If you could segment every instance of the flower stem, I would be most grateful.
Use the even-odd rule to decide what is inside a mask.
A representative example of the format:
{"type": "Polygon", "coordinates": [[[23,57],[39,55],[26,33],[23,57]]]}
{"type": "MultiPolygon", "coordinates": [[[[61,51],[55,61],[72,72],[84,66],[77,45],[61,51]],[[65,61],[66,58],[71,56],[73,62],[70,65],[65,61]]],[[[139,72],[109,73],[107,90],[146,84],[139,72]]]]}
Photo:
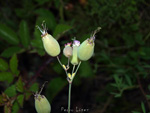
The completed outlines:
{"type": "Polygon", "coordinates": [[[69,83],[69,87],[68,100],[68,113],[70,113],[70,109],[71,99],[71,85],[73,84],[69,83]]]}

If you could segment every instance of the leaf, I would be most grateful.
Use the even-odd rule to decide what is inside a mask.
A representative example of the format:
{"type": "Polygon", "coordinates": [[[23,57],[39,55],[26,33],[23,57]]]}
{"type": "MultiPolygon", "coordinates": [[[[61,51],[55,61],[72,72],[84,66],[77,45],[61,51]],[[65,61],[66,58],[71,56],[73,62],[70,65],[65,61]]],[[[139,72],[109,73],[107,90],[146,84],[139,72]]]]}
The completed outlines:
{"type": "Polygon", "coordinates": [[[2,57],[4,57],[8,58],[15,54],[20,52],[22,49],[19,47],[13,46],[15,47],[10,47],[4,50],[1,54],[2,57]]]}
{"type": "Polygon", "coordinates": [[[0,71],[4,71],[8,70],[8,64],[4,59],[0,58],[0,71]]]}
{"type": "Polygon", "coordinates": [[[10,69],[14,75],[15,74],[18,75],[19,74],[18,67],[18,60],[16,54],[14,54],[11,58],[9,62],[10,69]]]}
{"type": "Polygon", "coordinates": [[[37,51],[38,55],[43,56],[45,55],[45,51],[42,49],[37,49],[37,51]]]}
{"type": "Polygon", "coordinates": [[[143,113],[146,113],[145,107],[143,102],[142,101],[141,105],[143,113]]]}
{"type": "Polygon", "coordinates": [[[14,78],[12,74],[13,73],[7,72],[1,72],[0,75],[0,81],[8,81],[6,82],[11,83],[12,82],[14,78]]]}
{"type": "Polygon", "coordinates": [[[8,43],[14,45],[18,45],[19,44],[19,40],[16,33],[10,28],[7,26],[1,23],[0,24],[0,37],[7,41],[8,43]]]}
{"type": "Polygon", "coordinates": [[[66,32],[72,28],[71,26],[63,24],[58,24],[55,29],[53,33],[53,37],[56,37],[54,38],[59,39],[60,36],[61,38],[61,34],[62,35],[66,32]]]}
{"type": "Polygon", "coordinates": [[[10,68],[10,69],[14,75],[15,74],[17,77],[19,73],[19,72],[17,68],[18,68],[18,60],[16,54],[15,55],[14,54],[10,60],[10,64],[9,62],[10,68]]]}
{"type": "Polygon", "coordinates": [[[19,77],[18,81],[16,83],[16,87],[17,91],[22,92],[24,91],[24,84],[21,77],[19,77]]]}
{"type": "Polygon", "coordinates": [[[12,97],[16,95],[17,93],[16,94],[16,89],[15,85],[11,85],[11,86],[7,88],[4,92],[6,94],[10,97],[12,97]]]}
{"type": "Polygon", "coordinates": [[[44,49],[43,45],[40,31],[37,29],[35,29],[34,33],[34,37],[35,39],[31,41],[31,45],[34,47],[41,49],[43,49],[44,51],[44,49]]]}
{"type": "Polygon", "coordinates": [[[86,62],[82,62],[79,68],[79,75],[82,77],[92,77],[94,73],[93,72],[93,71],[89,62],[88,61],[86,62]]]}
{"type": "Polygon", "coordinates": [[[17,96],[17,101],[20,106],[23,107],[24,97],[24,95],[22,93],[21,95],[17,96]]]}
{"type": "Polygon", "coordinates": [[[56,77],[58,78],[54,78],[53,81],[52,79],[48,85],[48,86],[46,93],[49,100],[50,98],[51,102],[52,100],[62,89],[62,87],[63,89],[66,84],[67,84],[66,80],[65,80],[60,77],[56,77]]]}
{"type": "Polygon", "coordinates": [[[28,25],[26,21],[22,20],[20,23],[19,30],[19,35],[21,42],[26,49],[29,45],[30,36],[29,35],[29,30],[28,25]]]}
{"type": "Polygon", "coordinates": [[[41,40],[35,39],[36,40],[32,40],[31,43],[32,46],[37,48],[42,49],[44,50],[43,45],[41,40]]]}
{"type": "Polygon", "coordinates": [[[33,83],[35,84],[32,84],[29,90],[33,92],[35,92],[39,90],[39,84],[37,83],[33,83]]]}
{"type": "Polygon", "coordinates": [[[17,101],[16,100],[13,104],[12,109],[12,113],[18,113],[19,109],[19,105],[17,101]]]}

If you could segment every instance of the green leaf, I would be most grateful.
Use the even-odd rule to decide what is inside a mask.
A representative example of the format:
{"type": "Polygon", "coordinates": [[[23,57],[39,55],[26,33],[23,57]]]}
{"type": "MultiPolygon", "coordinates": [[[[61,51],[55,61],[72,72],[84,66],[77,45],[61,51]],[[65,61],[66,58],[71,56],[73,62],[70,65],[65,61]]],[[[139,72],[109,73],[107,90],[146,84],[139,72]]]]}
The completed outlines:
{"type": "Polygon", "coordinates": [[[35,29],[34,33],[34,37],[35,39],[31,41],[31,45],[34,47],[41,49],[43,49],[44,51],[44,49],[43,45],[40,31],[37,29],[35,29]]]}
{"type": "Polygon", "coordinates": [[[31,43],[32,46],[37,48],[42,49],[44,50],[42,42],[42,40],[34,39],[36,40],[32,40],[31,43]]]}
{"type": "Polygon", "coordinates": [[[15,54],[20,52],[22,49],[19,47],[10,47],[6,49],[1,53],[2,58],[3,57],[4,57],[8,58],[15,54]]]}
{"type": "Polygon", "coordinates": [[[92,77],[93,75],[94,74],[90,64],[87,60],[86,62],[82,62],[79,68],[79,75],[82,77],[92,77]]]}
{"type": "Polygon", "coordinates": [[[61,88],[65,88],[63,87],[67,84],[66,80],[65,80],[60,77],[56,77],[58,78],[54,78],[53,81],[52,79],[48,85],[48,87],[46,91],[47,98],[51,100],[52,102],[52,99],[63,89],[61,88]]]}
{"type": "Polygon", "coordinates": [[[145,107],[143,102],[142,101],[141,105],[143,113],[146,113],[145,107]]]}
{"type": "Polygon", "coordinates": [[[18,68],[18,60],[16,54],[15,55],[14,54],[10,60],[10,64],[9,62],[10,68],[10,69],[14,75],[15,74],[17,77],[19,73],[19,72],[17,68],[18,68]]]}
{"type": "Polygon", "coordinates": [[[8,70],[8,64],[4,59],[0,58],[0,71],[4,71],[8,70]]]}
{"type": "Polygon", "coordinates": [[[26,21],[22,20],[19,27],[19,35],[21,42],[26,49],[29,45],[30,36],[29,35],[29,30],[28,25],[26,21]]]}
{"type": "Polygon", "coordinates": [[[24,95],[22,93],[21,95],[17,96],[17,101],[20,106],[23,107],[24,97],[24,95]]]}
{"type": "Polygon", "coordinates": [[[9,43],[13,45],[18,45],[19,44],[19,40],[16,33],[10,28],[7,26],[1,23],[0,24],[0,37],[7,41],[9,43]]]}
{"type": "Polygon", "coordinates": [[[42,49],[37,49],[37,51],[38,55],[43,56],[45,55],[45,51],[42,49]]]}
{"type": "Polygon", "coordinates": [[[16,83],[16,87],[17,91],[22,92],[24,91],[24,84],[21,77],[19,77],[18,81],[16,83]]]}
{"type": "Polygon", "coordinates": [[[35,83],[31,85],[30,90],[30,91],[35,92],[39,90],[39,84],[37,83],[35,83]]]}
{"type": "Polygon", "coordinates": [[[19,105],[17,101],[16,100],[13,104],[12,109],[12,113],[18,113],[19,109],[19,105]]]}
{"type": "Polygon", "coordinates": [[[54,36],[57,40],[58,39],[66,32],[72,28],[71,26],[63,24],[58,24],[55,29],[53,33],[53,38],[54,36]]]}
{"type": "Polygon", "coordinates": [[[16,89],[15,85],[11,85],[11,86],[7,88],[4,92],[6,94],[10,97],[12,97],[16,95],[17,93],[16,94],[16,89]]]}
{"type": "Polygon", "coordinates": [[[7,72],[1,72],[0,75],[0,81],[8,81],[6,82],[11,83],[12,82],[14,78],[12,74],[13,73],[7,72]]]}

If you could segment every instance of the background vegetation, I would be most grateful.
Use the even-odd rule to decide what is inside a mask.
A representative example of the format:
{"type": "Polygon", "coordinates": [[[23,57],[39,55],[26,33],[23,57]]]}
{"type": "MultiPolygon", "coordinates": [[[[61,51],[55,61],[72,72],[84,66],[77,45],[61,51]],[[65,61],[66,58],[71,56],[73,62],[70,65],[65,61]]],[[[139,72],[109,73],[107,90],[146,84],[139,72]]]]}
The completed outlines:
{"type": "MultiPolygon", "coordinates": [[[[89,109],[88,113],[148,113],[150,110],[150,76],[150,3],[145,0],[66,0],[12,0],[6,0],[4,1],[0,1],[0,78],[0,86],[1,90],[0,101],[0,112],[11,113],[35,113],[33,92],[38,91],[40,86],[46,81],[48,81],[42,93],[42,94],[46,96],[50,102],[52,107],[52,113],[61,113],[61,107],[67,108],[68,85],[66,80],[64,71],[58,63],[56,59],[49,56],[45,53],[41,40],[40,33],[35,26],[40,25],[44,19],[48,28],[48,32],[54,36],[59,42],[62,48],[66,42],[70,42],[75,37],[82,42],[84,40],[90,36],[92,32],[99,26],[103,28],[96,36],[95,55],[88,61],[82,63],[78,73],[73,83],[72,98],[72,104],[71,108],[75,110],[75,107],[89,109]]],[[[67,62],[63,55],[60,55],[62,62],[67,63],[67,62]]]]}

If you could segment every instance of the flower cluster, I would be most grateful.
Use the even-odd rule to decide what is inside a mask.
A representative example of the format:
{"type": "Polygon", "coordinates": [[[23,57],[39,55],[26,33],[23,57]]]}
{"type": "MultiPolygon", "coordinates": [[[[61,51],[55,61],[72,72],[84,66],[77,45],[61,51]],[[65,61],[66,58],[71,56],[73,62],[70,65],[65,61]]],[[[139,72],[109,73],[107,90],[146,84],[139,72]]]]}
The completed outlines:
{"type": "MultiPolygon", "coordinates": [[[[100,30],[100,26],[97,30],[95,30],[92,36],[84,41],[80,44],[80,41],[74,39],[73,42],[74,43],[69,43],[65,44],[65,46],[63,50],[63,53],[66,58],[68,58],[68,64],[66,66],[63,64],[61,62],[58,56],[60,53],[60,46],[57,40],[51,35],[47,33],[47,30],[45,25],[44,27],[42,23],[43,29],[41,29],[38,25],[38,28],[41,32],[42,33],[41,38],[42,36],[43,45],[45,50],[50,56],[57,57],[58,60],[61,66],[62,66],[66,73],[67,79],[69,83],[69,94],[70,96],[71,89],[71,85],[74,78],[80,66],[81,62],[81,61],[85,61],[89,60],[92,56],[94,52],[94,48],[95,44],[94,42],[95,40],[95,36],[96,32],[100,30]],[[72,71],[72,73],[68,73],[69,66],[70,62],[73,66],[72,71]]],[[[36,109],[38,113],[49,113],[51,108],[50,109],[50,105],[47,100],[45,96],[41,96],[40,93],[35,95],[35,103],[36,109]],[[47,106],[43,107],[41,107],[42,105],[47,104],[47,106]]],[[[68,113],[71,113],[69,112],[70,108],[70,97],[69,95],[68,108],[68,113]]]]}

